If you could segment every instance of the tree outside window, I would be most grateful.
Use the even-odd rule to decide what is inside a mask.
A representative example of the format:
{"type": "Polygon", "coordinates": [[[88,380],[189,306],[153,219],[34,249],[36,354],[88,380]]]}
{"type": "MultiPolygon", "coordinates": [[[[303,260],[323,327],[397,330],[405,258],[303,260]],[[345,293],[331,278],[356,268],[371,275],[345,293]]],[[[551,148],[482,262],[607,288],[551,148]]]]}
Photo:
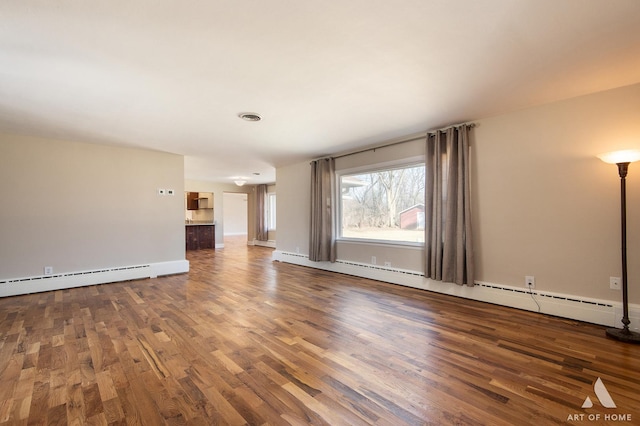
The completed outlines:
{"type": "Polygon", "coordinates": [[[340,191],[341,195],[340,206],[341,230],[340,237],[344,239],[358,239],[418,243],[424,243],[425,164],[416,164],[394,168],[340,175],[340,191]]]}

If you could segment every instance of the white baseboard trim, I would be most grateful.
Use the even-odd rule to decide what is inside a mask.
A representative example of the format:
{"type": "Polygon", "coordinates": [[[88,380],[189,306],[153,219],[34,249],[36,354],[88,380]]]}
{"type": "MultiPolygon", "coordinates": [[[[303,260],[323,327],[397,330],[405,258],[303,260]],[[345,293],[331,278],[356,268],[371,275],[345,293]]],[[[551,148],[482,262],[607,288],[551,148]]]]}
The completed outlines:
{"type": "MultiPolygon", "coordinates": [[[[424,277],[421,272],[386,267],[339,260],[335,263],[310,261],[306,255],[275,250],[272,256],[273,260],[386,282],[494,304],[607,326],[621,328],[622,302],[596,299],[544,291],[532,290],[533,296],[524,288],[478,281],[473,287],[459,285],[432,280],[424,277]]],[[[635,331],[640,331],[640,305],[630,304],[629,313],[631,323],[630,328],[635,331]]]]}
{"type": "Polygon", "coordinates": [[[150,263],[151,271],[150,278],[155,278],[159,276],[169,275],[181,273],[185,273],[189,272],[189,260],[177,260],[173,261],[150,263]]]}
{"type": "Polygon", "coordinates": [[[256,239],[252,239],[254,240],[248,241],[248,245],[259,246],[272,248],[276,248],[276,242],[275,240],[261,241],[256,239]]]}
{"type": "Polygon", "coordinates": [[[69,272],[58,274],[6,279],[0,279],[0,297],[4,297],[48,291],[79,287],[138,279],[153,278],[164,275],[184,273],[189,271],[189,261],[185,260],[175,260],[177,261],[160,262],[138,265],[117,267],[86,271],[69,272]]]}

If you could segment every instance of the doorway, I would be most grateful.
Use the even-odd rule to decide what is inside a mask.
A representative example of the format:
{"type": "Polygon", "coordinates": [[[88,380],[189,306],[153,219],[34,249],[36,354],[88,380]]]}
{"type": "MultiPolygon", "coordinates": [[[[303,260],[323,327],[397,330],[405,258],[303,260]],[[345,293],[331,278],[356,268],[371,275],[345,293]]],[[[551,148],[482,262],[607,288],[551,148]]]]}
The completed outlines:
{"type": "Polygon", "coordinates": [[[243,193],[223,192],[223,210],[224,232],[225,246],[227,240],[239,241],[243,240],[246,245],[248,234],[248,194],[243,193]]]}

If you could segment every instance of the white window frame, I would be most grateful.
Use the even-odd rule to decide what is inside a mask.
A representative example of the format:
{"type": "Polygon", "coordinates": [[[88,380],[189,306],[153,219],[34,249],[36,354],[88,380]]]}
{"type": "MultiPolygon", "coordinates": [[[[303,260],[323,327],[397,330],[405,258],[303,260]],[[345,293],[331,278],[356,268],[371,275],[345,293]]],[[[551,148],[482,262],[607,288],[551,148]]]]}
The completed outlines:
{"type": "Polygon", "coordinates": [[[416,242],[397,240],[388,240],[365,238],[344,237],[342,234],[343,227],[342,222],[343,217],[342,210],[343,198],[341,192],[341,177],[348,175],[371,173],[393,169],[425,165],[425,156],[415,156],[409,158],[370,165],[360,166],[336,171],[336,178],[335,182],[336,188],[335,194],[338,199],[336,204],[337,208],[336,215],[337,235],[336,240],[342,243],[353,243],[373,245],[393,246],[419,248],[423,248],[426,242],[416,242]]]}
{"type": "Polygon", "coordinates": [[[277,200],[275,192],[268,192],[265,201],[265,221],[268,231],[276,231],[277,217],[277,200]]]}

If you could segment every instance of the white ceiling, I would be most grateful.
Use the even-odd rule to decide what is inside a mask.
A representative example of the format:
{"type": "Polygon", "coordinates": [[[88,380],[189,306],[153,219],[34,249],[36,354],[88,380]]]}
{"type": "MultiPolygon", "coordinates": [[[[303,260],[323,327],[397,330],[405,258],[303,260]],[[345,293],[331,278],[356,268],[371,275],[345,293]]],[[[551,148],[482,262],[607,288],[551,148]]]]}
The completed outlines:
{"type": "Polygon", "coordinates": [[[304,0],[57,0],[21,0],[0,2],[0,132],[149,148],[185,155],[185,178],[230,182],[234,176],[248,176],[250,183],[274,182],[274,167],[383,142],[393,138],[464,121],[474,120],[529,106],[640,82],[640,0],[338,0],[321,2],[304,0]],[[238,119],[238,112],[259,112],[264,119],[256,124],[238,119]]]}

